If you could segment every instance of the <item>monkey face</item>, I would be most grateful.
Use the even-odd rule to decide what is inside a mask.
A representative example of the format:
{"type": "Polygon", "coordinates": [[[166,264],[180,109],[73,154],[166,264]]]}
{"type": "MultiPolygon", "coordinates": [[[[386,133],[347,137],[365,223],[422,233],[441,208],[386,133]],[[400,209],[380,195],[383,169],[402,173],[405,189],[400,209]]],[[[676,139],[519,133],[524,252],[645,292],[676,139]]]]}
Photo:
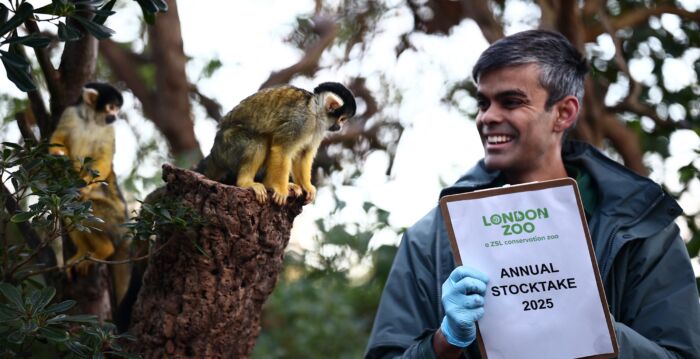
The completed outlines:
{"type": "Polygon", "coordinates": [[[120,107],[115,104],[109,103],[105,105],[105,113],[106,111],[105,119],[106,124],[110,124],[116,121],[118,112],[119,112],[119,108],[120,107]]]}
{"type": "Polygon", "coordinates": [[[334,132],[339,131],[347,120],[354,112],[354,107],[351,114],[349,111],[352,106],[345,103],[345,101],[337,95],[331,92],[328,92],[325,98],[325,105],[327,117],[332,122],[328,129],[328,131],[334,132]]]}
{"type": "Polygon", "coordinates": [[[328,128],[328,131],[334,132],[339,131],[347,120],[347,116],[343,115],[340,116],[336,118],[338,119],[328,128]]]}
{"type": "Polygon", "coordinates": [[[110,124],[116,121],[118,112],[123,102],[123,98],[119,91],[111,85],[104,83],[87,83],[83,89],[82,102],[95,111],[96,118],[103,119],[106,124],[110,124]]]}

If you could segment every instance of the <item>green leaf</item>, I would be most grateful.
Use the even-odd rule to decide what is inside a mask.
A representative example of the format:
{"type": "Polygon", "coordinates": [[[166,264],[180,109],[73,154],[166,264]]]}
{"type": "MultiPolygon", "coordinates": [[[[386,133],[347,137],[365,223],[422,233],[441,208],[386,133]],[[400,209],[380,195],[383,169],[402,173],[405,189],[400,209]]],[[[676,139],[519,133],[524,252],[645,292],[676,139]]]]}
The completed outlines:
{"type": "Polygon", "coordinates": [[[60,303],[53,304],[46,308],[46,311],[50,313],[57,313],[64,312],[69,309],[74,307],[77,302],[71,299],[64,301],[60,303]]]}
{"type": "Polygon", "coordinates": [[[12,308],[7,305],[0,305],[0,323],[5,322],[13,321],[18,319],[22,317],[22,312],[12,308]]]}
{"type": "Polygon", "coordinates": [[[94,315],[89,315],[84,314],[80,315],[72,315],[66,316],[64,320],[77,323],[94,324],[98,323],[97,317],[94,315]]]}
{"type": "Polygon", "coordinates": [[[205,66],[202,72],[204,77],[209,78],[219,69],[223,66],[222,62],[217,58],[210,60],[209,61],[205,66]]]}
{"type": "Polygon", "coordinates": [[[0,293],[2,293],[8,301],[14,305],[16,310],[20,311],[24,311],[24,305],[21,293],[19,289],[8,283],[0,283],[0,293]]]}
{"type": "Polygon", "coordinates": [[[3,60],[8,62],[11,65],[15,67],[20,68],[26,69],[30,66],[29,62],[22,56],[16,53],[0,50],[0,56],[2,56],[3,60]]]}
{"type": "Polygon", "coordinates": [[[144,12],[155,13],[159,10],[155,3],[154,3],[150,0],[136,0],[137,2],[141,7],[144,12]]]}
{"type": "Polygon", "coordinates": [[[36,9],[34,11],[35,14],[41,14],[59,16],[65,16],[72,13],[76,8],[73,6],[51,3],[36,9]]]}
{"type": "Polygon", "coordinates": [[[39,333],[44,337],[49,340],[55,342],[66,342],[69,338],[69,333],[65,330],[54,328],[48,327],[44,327],[39,329],[39,333]]]}
{"type": "Polygon", "coordinates": [[[15,344],[21,344],[23,343],[25,338],[25,334],[21,331],[14,331],[7,336],[7,341],[8,341],[15,344]]]}
{"type": "Polygon", "coordinates": [[[698,256],[700,253],[700,233],[696,233],[691,239],[691,240],[686,243],[686,247],[691,258],[698,256]]]}
{"type": "Polygon", "coordinates": [[[9,13],[9,10],[4,4],[0,3],[0,27],[7,21],[9,13]]]}
{"type": "Polygon", "coordinates": [[[7,78],[15,84],[21,91],[28,92],[36,89],[29,71],[29,63],[20,56],[0,50],[0,58],[7,72],[7,78]]]}
{"type": "Polygon", "coordinates": [[[16,150],[21,150],[22,148],[22,146],[16,143],[10,142],[2,142],[2,145],[5,147],[9,147],[16,150]]]}
{"type": "Polygon", "coordinates": [[[34,212],[21,212],[16,214],[11,217],[11,222],[14,223],[19,223],[27,221],[32,218],[35,214],[34,212]]]}
{"type": "Polygon", "coordinates": [[[82,358],[88,357],[87,356],[90,351],[90,348],[85,345],[84,345],[77,341],[71,340],[67,341],[66,341],[64,345],[72,352],[78,356],[82,358]]]}
{"type": "Polygon", "coordinates": [[[60,314],[56,316],[51,318],[46,321],[46,324],[50,325],[55,324],[59,324],[65,322],[66,320],[67,315],[65,314],[60,314]]]}
{"type": "Polygon", "coordinates": [[[56,289],[52,287],[45,287],[40,290],[38,298],[34,301],[32,303],[34,307],[34,311],[37,312],[43,310],[54,297],[56,293],[56,289]]]}
{"type": "Polygon", "coordinates": [[[92,21],[97,24],[103,25],[109,16],[110,16],[115,13],[112,9],[114,5],[116,2],[116,0],[112,0],[108,2],[98,10],[96,11],[92,11],[94,12],[96,16],[94,17],[92,21]]]}
{"type": "Polygon", "coordinates": [[[81,32],[73,27],[66,24],[62,22],[59,22],[58,27],[58,36],[61,40],[66,42],[79,40],[83,36],[81,32]]]}
{"type": "Polygon", "coordinates": [[[33,15],[33,6],[28,2],[23,2],[17,9],[14,15],[0,26],[0,36],[2,36],[18,27],[27,19],[33,15]]]}
{"type": "Polygon", "coordinates": [[[680,168],[679,169],[679,181],[684,184],[688,184],[692,179],[697,178],[698,173],[698,169],[696,169],[692,162],[687,165],[680,168]]]}
{"type": "Polygon", "coordinates": [[[98,39],[105,39],[111,37],[115,32],[115,31],[101,24],[95,23],[80,16],[69,16],[82,24],[88,32],[98,39]]]}
{"type": "Polygon", "coordinates": [[[30,34],[32,35],[17,37],[13,37],[2,43],[13,44],[20,44],[31,47],[36,48],[45,48],[50,44],[51,40],[48,36],[37,34],[30,34]]]}
{"type": "Polygon", "coordinates": [[[155,24],[155,14],[158,10],[156,6],[152,2],[148,0],[136,0],[140,7],[141,7],[144,19],[149,25],[155,24]]]}

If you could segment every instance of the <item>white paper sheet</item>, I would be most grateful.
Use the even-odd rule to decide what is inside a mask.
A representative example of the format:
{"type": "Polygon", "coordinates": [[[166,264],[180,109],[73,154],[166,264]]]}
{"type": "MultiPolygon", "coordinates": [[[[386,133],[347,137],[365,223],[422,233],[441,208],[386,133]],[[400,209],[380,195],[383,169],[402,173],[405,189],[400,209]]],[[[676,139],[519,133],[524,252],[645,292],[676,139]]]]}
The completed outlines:
{"type": "Polygon", "coordinates": [[[488,359],[511,358],[579,358],[614,352],[612,339],[606,319],[607,306],[602,304],[581,217],[578,209],[573,184],[556,187],[469,200],[447,201],[447,207],[462,263],[484,272],[491,279],[485,299],[485,315],[478,323],[488,359]]]}

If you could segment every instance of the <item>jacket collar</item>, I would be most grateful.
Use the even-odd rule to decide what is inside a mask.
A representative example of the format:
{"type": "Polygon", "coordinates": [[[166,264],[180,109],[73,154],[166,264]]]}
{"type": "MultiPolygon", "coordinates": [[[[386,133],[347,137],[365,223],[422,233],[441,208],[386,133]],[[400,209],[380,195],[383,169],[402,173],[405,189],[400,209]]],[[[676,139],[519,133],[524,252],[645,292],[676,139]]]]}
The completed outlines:
{"type": "MultiPolygon", "coordinates": [[[[564,162],[586,170],[596,182],[600,198],[598,210],[604,215],[614,217],[622,223],[627,223],[636,220],[651,207],[663,203],[667,206],[669,213],[678,215],[682,212],[674,200],[670,199],[656,183],[629,170],[620,164],[610,159],[592,146],[584,142],[569,140],[564,143],[562,150],[562,155],[564,162]]],[[[483,158],[453,185],[441,191],[440,196],[462,193],[486,188],[493,187],[501,175],[500,171],[488,171],[485,167],[483,158]]]]}

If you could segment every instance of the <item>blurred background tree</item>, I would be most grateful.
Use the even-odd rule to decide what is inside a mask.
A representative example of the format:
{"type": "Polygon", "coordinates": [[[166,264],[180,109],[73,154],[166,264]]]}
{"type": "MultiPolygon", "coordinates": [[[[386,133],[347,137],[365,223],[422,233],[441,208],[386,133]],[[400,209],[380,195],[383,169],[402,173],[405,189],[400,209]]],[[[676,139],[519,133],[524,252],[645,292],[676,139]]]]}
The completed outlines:
{"type": "MultiPolygon", "coordinates": [[[[591,65],[583,111],[572,137],[590,142],[635,171],[650,176],[681,202],[684,212],[678,223],[696,266],[700,249],[700,108],[698,76],[700,69],[700,4],[695,0],[592,0],[580,1],[522,0],[364,0],[304,1],[284,15],[285,31],[277,39],[293,49],[271,53],[264,43],[235,48],[240,60],[258,52],[257,62],[275,64],[266,76],[251,79],[225,78],[229,69],[240,65],[214,55],[184,52],[187,27],[181,26],[180,19],[197,19],[189,30],[201,34],[196,40],[225,48],[236,39],[248,37],[265,18],[273,17],[269,10],[256,12],[254,5],[214,3],[194,6],[184,1],[109,1],[118,13],[104,23],[127,35],[119,41],[87,36],[62,48],[55,40],[71,33],[39,28],[25,20],[18,34],[44,34],[52,40],[48,48],[37,48],[22,69],[39,87],[24,94],[9,90],[11,82],[2,82],[3,136],[13,141],[15,122],[25,138],[36,133],[46,139],[65,105],[77,97],[77,91],[85,80],[95,78],[111,81],[127,91],[127,118],[117,155],[132,151],[114,165],[129,199],[141,198],[159,183],[159,165],[167,159],[187,168],[208,151],[215,124],[220,115],[259,87],[290,83],[307,88],[327,78],[348,84],[359,99],[358,116],[345,131],[327,138],[316,161],[315,181],[321,186],[317,203],[306,208],[290,247],[287,269],[268,303],[256,357],[361,357],[381,289],[402,230],[435,203],[440,186],[450,184],[481,156],[479,139],[471,134],[476,111],[470,69],[481,50],[506,34],[535,27],[560,31],[585,53],[591,65]],[[121,15],[151,22],[156,11],[165,5],[170,9],[149,27],[142,21],[120,20],[122,25],[110,25],[121,15]],[[247,23],[248,29],[233,26],[239,15],[260,21],[247,23]],[[178,5],[189,8],[188,14],[178,12],[178,5]],[[363,194],[378,191],[392,196],[363,194]]],[[[4,49],[11,53],[24,49],[2,32],[4,49]]],[[[259,9],[292,6],[272,1],[259,9]]],[[[18,76],[8,64],[2,52],[9,79],[18,76]]]]}

